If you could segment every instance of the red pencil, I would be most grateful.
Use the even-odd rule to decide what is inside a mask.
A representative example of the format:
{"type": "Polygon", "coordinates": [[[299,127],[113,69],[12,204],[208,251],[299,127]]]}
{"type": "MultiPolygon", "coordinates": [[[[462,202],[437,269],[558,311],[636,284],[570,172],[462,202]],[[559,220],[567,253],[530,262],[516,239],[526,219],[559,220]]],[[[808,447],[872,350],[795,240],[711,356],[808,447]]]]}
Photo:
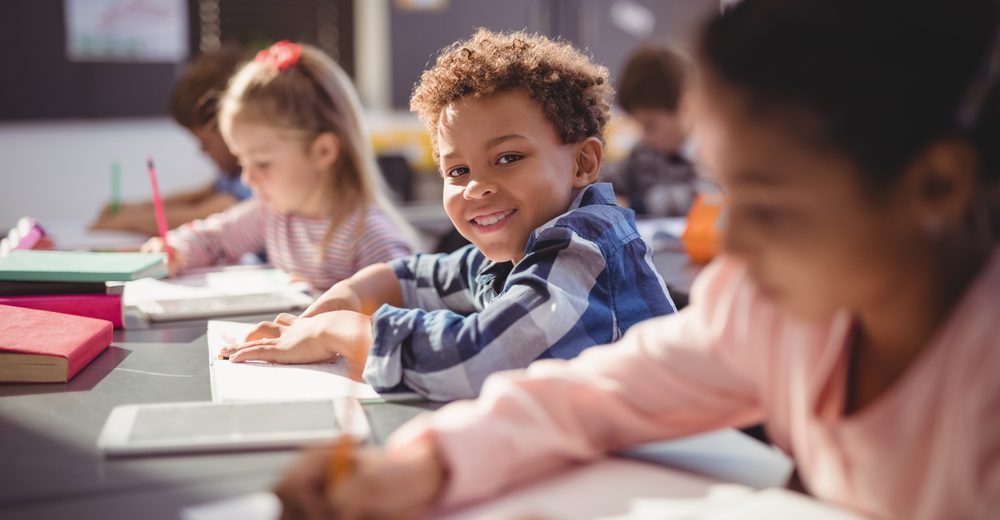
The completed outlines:
{"type": "Polygon", "coordinates": [[[147,162],[149,175],[152,188],[155,213],[159,234],[163,247],[169,258],[173,258],[173,252],[167,242],[166,234],[168,230],[167,221],[165,215],[162,199],[159,191],[156,173],[152,158],[149,158],[147,162]]]}

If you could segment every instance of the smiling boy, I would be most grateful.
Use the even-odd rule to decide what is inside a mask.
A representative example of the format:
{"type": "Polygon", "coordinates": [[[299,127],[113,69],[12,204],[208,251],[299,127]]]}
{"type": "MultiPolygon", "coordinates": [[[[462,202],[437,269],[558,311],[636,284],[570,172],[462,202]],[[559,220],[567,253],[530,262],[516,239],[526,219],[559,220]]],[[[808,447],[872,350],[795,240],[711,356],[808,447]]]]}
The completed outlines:
{"type": "Polygon", "coordinates": [[[485,378],[493,372],[523,367],[541,358],[572,358],[588,347],[613,342],[634,323],[675,310],[651,259],[651,252],[636,231],[632,211],[616,207],[611,185],[596,183],[603,159],[602,132],[609,116],[607,69],[594,64],[569,45],[522,32],[502,34],[480,29],[473,37],[444,50],[434,67],[424,72],[410,105],[428,127],[444,181],[443,200],[448,217],[472,244],[451,254],[422,254],[367,268],[331,288],[299,317],[284,315],[258,326],[245,343],[225,349],[231,360],[305,363],[342,357],[356,378],[362,377],[380,391],[413,390],[431,399],[446,400],[476,396],[485,378]]]}

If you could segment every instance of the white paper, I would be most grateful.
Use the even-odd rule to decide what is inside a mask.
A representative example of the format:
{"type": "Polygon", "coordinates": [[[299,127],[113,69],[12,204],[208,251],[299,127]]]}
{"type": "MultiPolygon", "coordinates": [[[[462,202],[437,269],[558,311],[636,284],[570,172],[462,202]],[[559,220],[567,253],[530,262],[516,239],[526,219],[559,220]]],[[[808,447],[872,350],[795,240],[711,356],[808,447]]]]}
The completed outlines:
{"type": "Polygon", "coordinates": [[[713,486],[705,497],[689,499],[656,498],[632,500],[628,513],[602,520],[766,520],[777,518],[787,518],[817,520],[862,520],[859,516],[794,492],[776,488],[754,491],[749,488],[721,484],[713,486]]]}
{"type": "Polygon", "coordinates": [[[348,377],[345,365],[335,362],[301,365],[286,365],[257,362],[231,363],[227,360],[217,359],[223,346],[241,341],[252,328],[252,324],[212,320],[208,322],[208,339],[211,370],[213,401],[221,402],[242,401],[275,401],[325,399],[333,397],[354,397],[358,399],[400,399],[406,397],[412,398],[413,394],[381,396],[368,384],[356,382],[348,377]]]}
{"type": "Polygon", "coordinates": [[[282,506],[276,496],[270,493],[260,492],[218,501],[183,508],[180,515],[182,520],[275,520],[279,518],[282,506]]]}
{"type": "Polygon", "coordinates": [[[591,464],[568,470],[538,482],[530,483],[494,500],[460,510],[441,517],[448,520],[531,518],[543,518],[549,520],[576,520],[618,518],[629,512],[631,501],[638,499],[668,498],[672,500],[704,498],[713,483],[702,477],[655,465],[612,457],[591,464]]]}
{"type": "Polygon", "coordinates": [[[793,461],[777,448],[758,441],[743,433],[729,428],[714,431],[678,439],[647,444],[630,449],[625,455],[693,472],[728,482],[733,482],[757,488],[783,487],[792,473],[793,461]]]}
{"type": "MultiPolygon", "coordinates": [[[[443,520],[487,520],[521,518],[543,518],[551,520],[759,520],[778,518],[807,518],[811,520],[860,520],[861,517],[797,493],[775,488],[758,491],[741,485],[713,483],[698,476],[662,467],[616,458],[609,458],[588,465],[570,469],[536,482],[529,483],[495,499],[461,509],[431,516],[443,520]]],[[[280,503],[271,493],[256,493],[187,508],[182,511],[183,520],[272,520],[280,516],[280,503]]]]}
{"type": "Polygon", "coordinates": [[[289,275],[281,270],[254,265],[237,265],[189,271],[179,276],[166,279],[145,278],[126,283],[123,304],[128,307],[134,307],[145,302],[180,299],[193,299],[268,293],[301,292],[307,286],[303,283],[293,283],[289,275]]]}
{"type": "Polygon", "coordinates": [[[53,219],[47,219],[38,223],[45,230],[47,235],[54,242],[56,249],[63,250],[136,250],[148,240],[148,236],[138,233],[124,231],[102,230],[90,230],[85,222],[53,219]]]}

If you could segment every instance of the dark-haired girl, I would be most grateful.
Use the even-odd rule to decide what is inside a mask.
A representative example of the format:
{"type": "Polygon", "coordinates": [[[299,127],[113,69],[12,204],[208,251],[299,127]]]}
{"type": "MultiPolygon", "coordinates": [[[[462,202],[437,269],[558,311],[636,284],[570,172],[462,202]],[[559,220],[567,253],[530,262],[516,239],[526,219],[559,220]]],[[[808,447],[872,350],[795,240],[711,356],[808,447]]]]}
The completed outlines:
{"type": "Polygon", "coordinates": [[[876,518],[995,518],[1000,510],[1000,250],[995,247],[988,196],[999,168],[1000,129],[996,89],[999,62],[996,3],[986,0],[746,0],[710,22],[702,33],[698,54],[697,129],[704,167],[726,188],[730,203],[725,254],[703,272],[684,311],[637,325],[613,348],[592,348],[573,361],[540,361],[523,370],[490,377],[478,400],[455,403],[409,424],[391,438],[386,452],[361,454],[354,475],[325,498],[316,495],[325,460],[312,453],[277,488],[290,513],[368,512],[389,517],[489,497],[522,480],[572,461],[589,460],[638,443],[764,421],[775,444],[793,456],[806,489],[816,497],[876,518]]]}

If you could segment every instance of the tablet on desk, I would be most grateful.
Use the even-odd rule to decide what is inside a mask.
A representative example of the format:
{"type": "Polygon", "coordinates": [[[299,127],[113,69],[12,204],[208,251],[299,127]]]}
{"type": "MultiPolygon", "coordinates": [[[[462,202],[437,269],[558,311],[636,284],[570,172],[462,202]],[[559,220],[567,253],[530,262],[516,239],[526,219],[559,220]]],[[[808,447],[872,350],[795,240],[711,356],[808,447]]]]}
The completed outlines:
{"type": "Polygon", "coordinates": [[[349,433],[360,439],[368,438],[369,430],[364,413],[356,399],[338,398],[333,400],[314,401],[215,403],[209,402],[188,402],[126,405],[115,407],[111,412],[98,438],[98,448],[107,456],[183,453],[289,448],[320,441],[328,441],[342,434],[349,433]]]}
{"type": "Polygon", "coordinates": [[[312,298],[302,292],[289,292],[206,296],[204,297],[167,299],[141,302],[136,307],[151,321],[167,321],[253,314],[280,312],[308,307],[312,302],[312,298]]]}

